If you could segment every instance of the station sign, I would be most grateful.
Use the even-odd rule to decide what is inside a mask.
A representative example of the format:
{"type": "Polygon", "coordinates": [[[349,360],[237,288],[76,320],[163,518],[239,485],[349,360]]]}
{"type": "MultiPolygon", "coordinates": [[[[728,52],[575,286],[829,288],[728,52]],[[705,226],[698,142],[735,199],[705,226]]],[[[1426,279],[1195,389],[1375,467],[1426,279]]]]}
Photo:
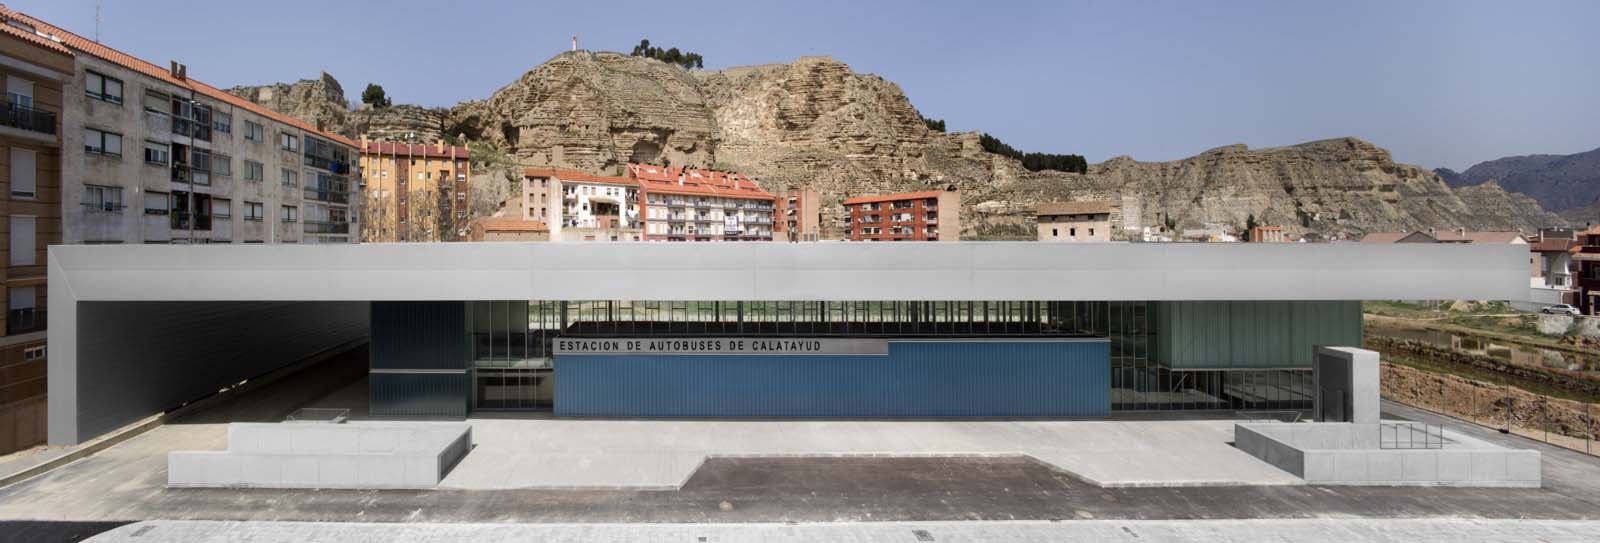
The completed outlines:
{"type": "Polygon", "coordinates": [[[554,340],[555,355],[629,355],[638,354],[661,355],[873,355],[882,356],[888,354],[888,340],[881,338],[818,338],[738,337],[672,338],[577,338],[559,337],[554,340]]]}

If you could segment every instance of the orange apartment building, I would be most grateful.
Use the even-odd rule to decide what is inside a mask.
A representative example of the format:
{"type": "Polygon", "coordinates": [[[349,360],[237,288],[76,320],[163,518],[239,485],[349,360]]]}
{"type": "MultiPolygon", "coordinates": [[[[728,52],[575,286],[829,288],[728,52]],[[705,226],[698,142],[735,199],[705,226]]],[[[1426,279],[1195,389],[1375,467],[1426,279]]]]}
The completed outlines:
{"type": "Polygon", "coordinates": [[[959,193],[952,190],[926,191],[850,198],[844,201],[846,239],[853,241],[958,241],[960,232],[959,208],[960,204],[959,193]]]}
{"type": "Polygon", "coordinates": [[[0,455],[44,443],[46,436],[47,351],[46,344],[46,250],[49,245],[61,243],[61,210],[63,86],[73,79],[76,56],[65,47],[9,25],[0,25],[0,80],[5,92],[4,112],[0,118],[0,176],[0,191],[0,227],[7,230],[0,240],[6,263],[0,272],[6,306],[0,345],[0,455]]]}
{"type": "Polygon", "coordinates": [[[774,214],[776,197],[746,176],[737,173],[629,163],[628,170],[631,178],[639,184],[640,201],[645,208],[642,223],[645,240],[686,241],[770,241],[774,239],[774,214]]]}
{"type": "Polygon", "coordinates": [[[802,187],[790,187],[775,194],[774,225],[774,239],[782,241],[818,241],[821,237],[820,195],[813,189],[802,187]]]}
{"type": "Polygon", "coordinates": [[[467,238],[471,214],[469,150],[464,146],[446,146],[442,141],[429,145],[372,141],[363,137],[360,143],[360,160],[365,218],[360,239],[365,242],[459,241],[467,238]]]}

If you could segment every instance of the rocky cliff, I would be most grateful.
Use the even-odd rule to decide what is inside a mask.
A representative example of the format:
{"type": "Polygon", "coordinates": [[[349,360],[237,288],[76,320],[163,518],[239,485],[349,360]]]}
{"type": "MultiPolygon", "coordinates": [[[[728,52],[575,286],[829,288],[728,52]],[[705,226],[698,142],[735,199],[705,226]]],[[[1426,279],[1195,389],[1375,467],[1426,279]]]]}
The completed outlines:
{"type": "MultiPolygon", "coordinates": [[[[1113,220],[1129,234],[1173,223],[1180,228],[1217,224],[1242,226],[1252,213],[1260,223],[1284,226],[1289,231],[1354,237],[1369,231],[1429,228],[1521,229],[1565,223],[1529,199],[1488,184],[1453,190],[1434,172],[1394,162],[1387,151],[1357,138],[1342,138],[1267,149],[1225,146],[1174,162],[1142,162],[1122,156],[1091,166],[1085,174],[1028,171],[1014,160],[982,151],[976,133],[950,134],[929,130],[898,85],[825,57],[804,57],[792,63],[700,71],[617,53],[579,51],[559,54],[483,100],[465,102],[447,112],[395,105],[383,119],[368,109],[345,114],[342,130],[392,138],[435,130],[489,144],[522,165],[553,166],[617,175],[628,161],[707,167],[747,172],[770,190],[807,185],[822,193],[826,234],[838,232],[842,199],[856,195],[953,187],[963,191],[964,236],[988,239],[1032,239],[1027,211],[1044,200],[1106,199],[1119,206],[1113,220]]],[[[285,90],[241,90],[241,95],[290,113],[336,123],[337,114],[283,96],[325,97],[331,77],[296,84],[285,90]]]]}
{"type": "Polygon", "coordinates": [[[261,86],[238,86],[227,90],[233,94],[327,130],[354,138],[364,135],[377,140],[432,143],[444,136],[444,123],[448,111],[441,108],[427,108],[410,105],[396,105],[384,108],[374,108],[364,104],[352,111],[341,85],[333,76],[323,71],[318,78],[261,86]]]}
{"type": "Polygon", "coordinates": [[[1252,213],[1261,223],[1283,225],[1289,230],[1353,236],[1369,231],[1419,228],[1526,229],[1563,222],[1527,200],[1490,186],[1455,192],[1430,170],[1395,163],[1385,149],[1351,137],[1255,151],[1238,144],[1214,149],[1191,158],[1168,162],[1141,162],[1122,156],[1091,167],[1087,173],[1028,172],[1016,161],[981,151],[975,134],[947,134],[929,130],[898,86],[879,77],[855,73],[846,65],[826,57],[804,57],[793,63],[692,72],[664,63],[612,53],[577,52],[558,55],[483,101],[461,104],[446,122],[452,129],[505,148],[527,163],[614,173],[629,160],[715,167],[749,173],[770,189],[806,184],[822,192],[830,226],[837,224],[837,201],[853,195],[955,186],[962,191],[968,234],[988,238],[1031,237],[1025,212],[1040,201],[1104,198],[1121,206],[1115,221],[1130,232],[1172,221],[1181,227],[1208,224],[1243,225],[1252,213]]]}
{"type": "Polygon", "coordinates": [[[349,105],[341,85],[335,78],[325,72],[321,72],[318,78],[303,80],[293,83],[279,83],[261,86],[236,86],[226,91],[323,129],[342,133],[348,122],[349,105]]]}

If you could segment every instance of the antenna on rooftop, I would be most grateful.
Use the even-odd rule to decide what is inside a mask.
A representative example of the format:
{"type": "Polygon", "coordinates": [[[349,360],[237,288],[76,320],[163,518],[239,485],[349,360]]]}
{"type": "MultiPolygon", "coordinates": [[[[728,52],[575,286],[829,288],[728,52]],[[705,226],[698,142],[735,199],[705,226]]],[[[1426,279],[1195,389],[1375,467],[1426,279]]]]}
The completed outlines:
{"type": "Polygon", "coordinates": [[[101,3],[97,1],[95,7],[95,28],[94,41],[98,44],[100,41],[100,28],[102,20],[101,9],[101,3]]]}

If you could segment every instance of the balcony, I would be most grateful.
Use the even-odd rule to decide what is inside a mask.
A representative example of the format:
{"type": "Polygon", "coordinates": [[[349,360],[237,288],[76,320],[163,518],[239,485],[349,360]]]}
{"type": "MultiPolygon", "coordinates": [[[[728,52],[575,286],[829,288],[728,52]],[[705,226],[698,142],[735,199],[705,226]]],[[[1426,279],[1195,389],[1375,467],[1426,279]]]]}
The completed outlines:
{"type": "Polygon", "coordinates": [[[304,188],[304,197],[307,199],[329,203],[348,204],[349,200],[349,193],[345,191],[339,191],[317,187],[308,186],[304,188]]]}
{"type": "Polygon", "coordinates": [[[312,234],[349,234],[349,222],[317,221],[303,221],[304,232],[312,234]]]}
{"type": "Polygon", "coordinates": [[[56,135],[56,113],[45,111],[5,101],[4,115],[0,117],[0,125],[43,134],[56,135]]]}
{"type": "Polygon", "coordinates": [[[6,326],[6,335],[14,335],[45,330],[47,326],[46,310],[37,308],[28,308],[24,309],[12,309],[8,311],[6,326]]]}

